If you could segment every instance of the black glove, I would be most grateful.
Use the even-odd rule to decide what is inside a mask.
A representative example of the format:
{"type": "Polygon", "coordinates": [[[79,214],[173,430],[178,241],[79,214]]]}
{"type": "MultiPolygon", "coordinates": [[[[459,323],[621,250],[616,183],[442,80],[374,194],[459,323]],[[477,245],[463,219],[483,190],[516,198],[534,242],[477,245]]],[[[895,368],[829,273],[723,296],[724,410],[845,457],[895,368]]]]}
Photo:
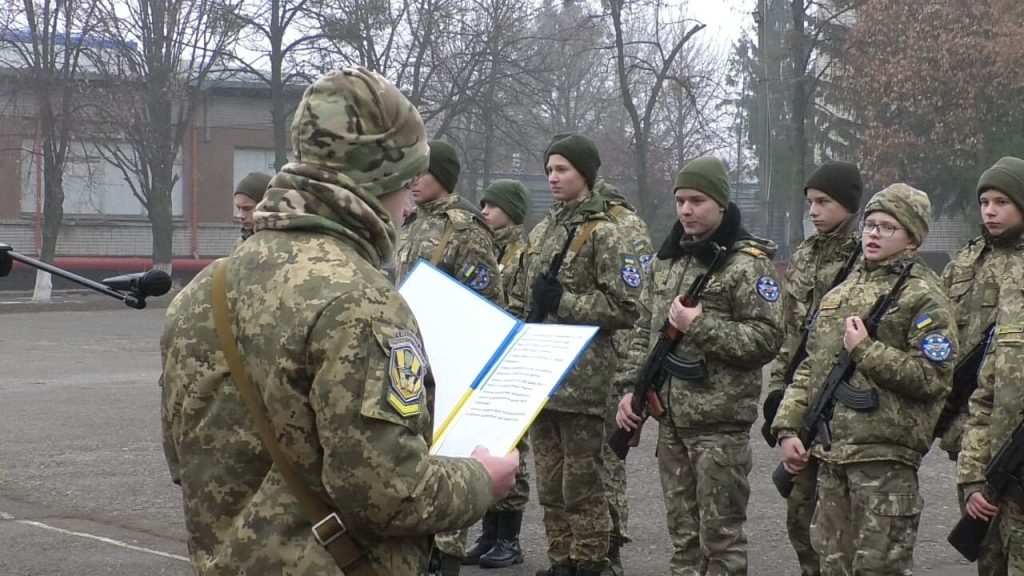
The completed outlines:
{"type": "Polygon", "coordinates": [[[762,427],[762,434],[768,444],[773,447],[776,445],[777,440],[771,430],[772,426],[774,420],[784,395],[784,390],[774,390],[767,395],[763,405],[763,409],[764,423],[762,427]]]}
{"type": "Polygon", "coordinates": [[[558,309],[564,290],[557,278],[551,278],[546,274],[542,274],[535,279],[531,287],[532,300],[534,309],[541,309],[548,313],[555,313],[558,309]]]}

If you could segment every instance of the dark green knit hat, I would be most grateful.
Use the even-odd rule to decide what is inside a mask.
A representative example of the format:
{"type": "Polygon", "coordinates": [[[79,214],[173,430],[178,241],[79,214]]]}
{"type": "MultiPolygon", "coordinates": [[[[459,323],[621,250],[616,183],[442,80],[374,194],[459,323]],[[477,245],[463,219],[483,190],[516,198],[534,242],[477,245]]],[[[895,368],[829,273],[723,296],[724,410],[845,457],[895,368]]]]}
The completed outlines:
{"type": "Polygon", "coordinates": [[[819,190],[843,206],[852,213],[856,213],[859,209],[863,190],[863,183],[860,171],[855,164],[841,161],[828,161],[817,168],[809,177],[804,188],[804,193],[806,197],[807,190],[813,188],[819,190]]]}
{"type": "Polygon", "coordinates": [[[1002,158],[994,165],[982,174],[978,183],[977,192],[979,196],[984,192],[993,188],[1006,194],[1016,205],[1020,210],[1024,211],[1024,160],[1014,157],[1007,156],[1002,158]]]}
{"type": "Polygon", "coordinates": [[[722,161],[714,157],[706,156],[694,160],[688,163],[680,170],[675,179],[673,191],[682,188],[695,189],[705,194],[711,198],[723,208],[728,208],[730,197],[730,187],[726,168],[722,161]]]}
{"type": "Polygon", "coordinates": [[[461,165],[455,148],[446,142],[432,139],[429,143],[430,153],[428,170],[449,193],[453,193],[457,184],[461,169],[461,165]]]}
{"type": "Polygon", "coordinates": [[[272,177],[270,174],[256,171],[248,174],[239,181],[235,188],[234,194],[241,194],[251,198],[254,202],[259,203],[262,199],[272,177]]]}
{"type": "Polygon", "coordinates": [[[548,147],[545,154],[545,168],[551,155],[556,154],[565,157],[584,178],[587,183],[589,189],[593,189],[601,162],[599,152],[593,141],[581,135],[571,134],[560,139],[553,141],[548,147]]]}
{"type": "Polygon", "coordinates": [[[523,184],[516,180],[508,179],[499,179],[491,182],[484,192],[481,201],[481,209],[485,202],[495,205],[502,209],[515,224],[522,224],[530,204],[530,194],[523,184]]]}

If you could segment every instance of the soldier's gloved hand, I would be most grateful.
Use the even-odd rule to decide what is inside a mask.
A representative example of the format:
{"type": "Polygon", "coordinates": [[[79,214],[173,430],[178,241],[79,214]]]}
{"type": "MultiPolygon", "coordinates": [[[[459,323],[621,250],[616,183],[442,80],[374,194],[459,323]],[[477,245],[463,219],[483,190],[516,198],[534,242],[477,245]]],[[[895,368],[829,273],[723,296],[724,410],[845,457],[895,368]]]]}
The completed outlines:
{"type": "Polygon", "coordinates": [[[763,405],[763,410],[764,422],[762,426],[761,432],[768,445],[774,447],[777,441],[771,430],[772,425],[784,395],[784,390],[773,390],[767,395],[763,405]]]}
{"type": "Polygon", "coordinates": [[[535,307],[539,307],[548,312],[553,313],[557,311],[564,291],[562,286],[557,278],[549,278],[547,274],[540,274],[534,281],[531,287],[531,291],[533,302],[535,307]]]}
{"type": "Polygon", "coordinates": [[[771,424],[774,420],[784,395],[784,390],[773,390],[767,395],[763,404],[763,416],[766,423],[771,424]]]}

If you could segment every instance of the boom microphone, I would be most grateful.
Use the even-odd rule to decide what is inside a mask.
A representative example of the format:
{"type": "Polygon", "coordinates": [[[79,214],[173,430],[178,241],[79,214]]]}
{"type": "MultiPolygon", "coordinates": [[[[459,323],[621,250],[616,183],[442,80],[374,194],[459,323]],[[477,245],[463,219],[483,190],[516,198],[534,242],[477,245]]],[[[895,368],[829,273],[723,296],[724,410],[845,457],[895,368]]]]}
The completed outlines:
{"type": "Polygon", "coordinates": [[[115,290],[131,293],[141,297],[160,296],[168,292],[173,284],[169,275],[162,271],[153,269],[149,271],[122,275],[104,279],[100,282],[108,287],[115,290]]]}

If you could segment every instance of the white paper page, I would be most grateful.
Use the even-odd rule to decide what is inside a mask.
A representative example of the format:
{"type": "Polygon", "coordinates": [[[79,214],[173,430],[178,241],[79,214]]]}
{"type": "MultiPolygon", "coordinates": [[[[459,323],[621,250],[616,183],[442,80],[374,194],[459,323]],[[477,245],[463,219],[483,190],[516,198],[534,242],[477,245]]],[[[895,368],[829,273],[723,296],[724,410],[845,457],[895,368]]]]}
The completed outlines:
{"type": "Polygon", "coordinates": [[[492,368],[477,389],[458,409],[449,425],[442,430],[431,450],[432,454],[457,457],[467,457],[477,445],[484,445],[493,454],[507,454],[512,450],[560,383],[576,363],[597,331],[597,327],[554,324],[524,324],[505,353],[492,368]]]}
{"type": "Polygon", "coordinates": [[[398,289],[411,308],[421,331],[427,356],[436,384],[436,394],[433,414],[435,434],[506,340],[510,337],[518,321],[511,315],[429,263],[421,260],[398,289]]]}

